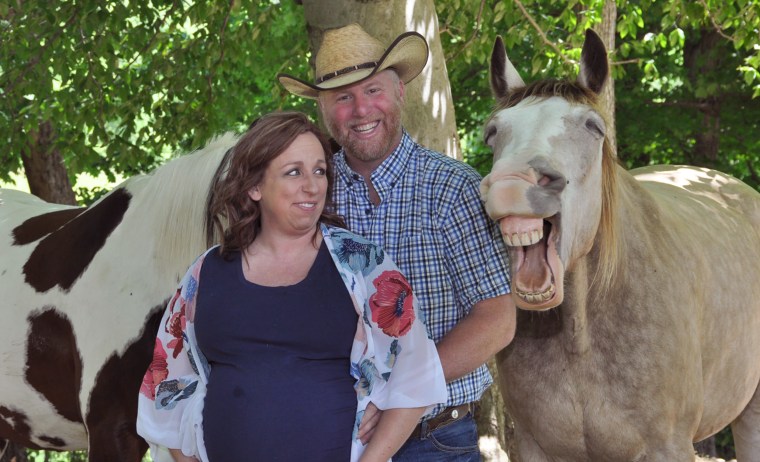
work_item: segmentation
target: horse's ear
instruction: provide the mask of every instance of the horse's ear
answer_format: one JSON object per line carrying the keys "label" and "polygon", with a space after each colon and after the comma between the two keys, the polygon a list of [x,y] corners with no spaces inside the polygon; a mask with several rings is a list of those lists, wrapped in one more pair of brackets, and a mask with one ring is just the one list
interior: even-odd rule
{"label": "horse's ear", "polygon": [[607,53],[603,42],[599,36],[591,29],[587,29],[581,56],[580,71],[578,78],[579,83],[599,95],[604,85],[609,72]]}
{"label": "horse's ear", "polygon": [[498,98],[505,96],[511,87],[512,89],[525,86],[524,82],[517,72],[515,68],[508,58],[502,38],[497,36],[491,56],[490,77],[491,88],[494,95]]}

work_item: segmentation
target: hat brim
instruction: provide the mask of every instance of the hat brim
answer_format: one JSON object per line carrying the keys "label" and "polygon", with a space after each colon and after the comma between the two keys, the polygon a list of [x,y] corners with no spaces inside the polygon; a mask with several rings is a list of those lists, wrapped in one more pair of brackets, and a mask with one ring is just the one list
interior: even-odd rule
{"label": "hat brim", "polygon": [[320,91],[334,90],[363,81],[384,70],[391,68],[395,70],[399,77],[404,83],[408,83],[420,74],[426,65],[428,58],[428,44],[422,35],[414,31],[401,34],[387,49],[374,68],[360,69],[326,80],[319,85],[314,84],[285,73],[278,74],[277,78],[283,87],[291,93],[306,98],[317,99]]}

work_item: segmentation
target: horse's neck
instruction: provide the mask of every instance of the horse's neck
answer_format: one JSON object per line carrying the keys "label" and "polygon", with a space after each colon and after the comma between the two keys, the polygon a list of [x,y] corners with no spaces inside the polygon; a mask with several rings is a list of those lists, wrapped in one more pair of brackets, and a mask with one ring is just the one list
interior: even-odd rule
{"label": "horse's neck", "polygon": [[150,227],[150,234],[155,237],[156,257],[160,271],[175,275],[177,282],[191,262],[206,248],[205,225],[206,205],[209,188],[217,168],[224,157],[224,153],[235,143],[234,134],[226,134],[216,139],[204,148],[194,153],[175,159],[152,174],[128,180],[126,184],[127,188],[134,196],[133,201],[140,210],[146,227]]}
{"label": "horse's neck", "polygon": [[589,349],[589,342],[587,326],[588,290],[591,281],[589,276],[587,256],[573,268],[571,272],[565,273],[563,302],[555,308],[540,312],[525,310],[517,310],[517,329],[516,336],[534,340],[542,344],[548,342],[565,350],[571,354],[582,354]]}
{"label": "horse's neck", "polygon": [[[587,328],[590,317],[605,316],[615,316],[610,311],[615,303],[607,303],[613,293],[624,291],[628,275],[622,273],[621,263],[627,261],[630,244],[625,240],[637,236],[642,236],[646,231],[646,215],[652,213],[653,208],[657,207],[651,197],[628,172],[619,168],[618,172],[615,217],[617,231],[614,245],[618,248],[617,267],[610,286],[600,290],[600,280],[602,276],[600,266],[600,247],[601,243],[598,234],[590,252],[575,262],[573,268],[565,276],[565,287],[564,302],[559,306],[562,322],[563,344],[570,353],[581,354],[588,350],[590,343],[589,333]],[[593,310],[607,310],[603,314]]]}
{"label": "horse's neck", "polygon": [[589,288],[592,282],[593,272],[589,270],[591,257],[587,256],[577,261],[572,272],[565,275],[565,290],[563,303],[559,307],[562,324],[562,344],[568,352],[574,354],[584,354],[588,349],[590,344],[587,326],[588,322],[589,294]]}

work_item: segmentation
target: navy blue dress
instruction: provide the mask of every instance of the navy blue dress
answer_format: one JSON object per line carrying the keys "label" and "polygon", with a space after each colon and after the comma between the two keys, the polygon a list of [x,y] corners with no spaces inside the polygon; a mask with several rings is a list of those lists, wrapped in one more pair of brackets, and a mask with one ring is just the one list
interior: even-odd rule
{"label": "navy blue dress", "polygon": [[211,369],[203,413],[204,438],[210,462],[237,461],[349,461],[357,401],[350,370],[350,353],[358,318],[348,293],[324,243],[306,279],[292,286],[280,287],[263,287],[247,281],[243,274],[240,252],[226,262],[215,249],[206,258],[201,269],[196,314],[196,334],[199,346],[211,365]]}

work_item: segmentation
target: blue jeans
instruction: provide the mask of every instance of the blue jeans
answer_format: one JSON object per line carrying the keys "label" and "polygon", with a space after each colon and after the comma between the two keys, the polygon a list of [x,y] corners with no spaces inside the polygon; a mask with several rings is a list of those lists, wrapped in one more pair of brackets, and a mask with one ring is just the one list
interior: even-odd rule
{"label": "blue jeans", "polygon": [[464,418],[439,428],[431,432],[427,430],[423,421],[420,437],[406,442],[392,458],[393,462],[437,462],[441,461],[460,462],[481,462],[478,440],[477,428],[472,415],[468,413]]}

